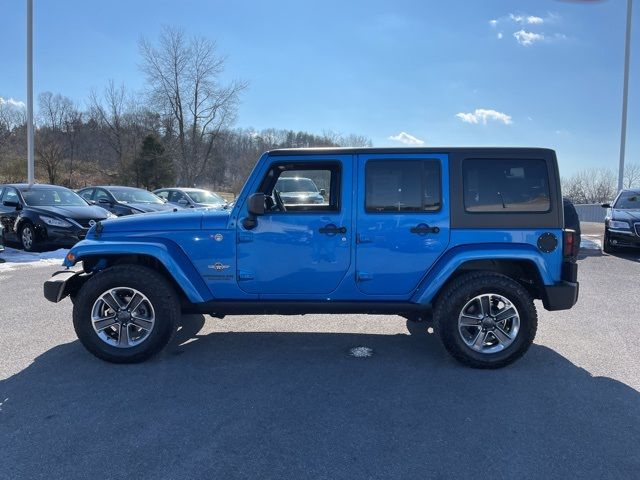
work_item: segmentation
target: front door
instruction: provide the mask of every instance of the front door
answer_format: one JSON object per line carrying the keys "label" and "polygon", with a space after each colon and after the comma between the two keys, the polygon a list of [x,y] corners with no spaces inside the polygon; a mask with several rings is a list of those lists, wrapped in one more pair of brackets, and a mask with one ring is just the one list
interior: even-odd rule
{"label": "front door", "polygon": [[356,268],[356,278],[359,290],[365,294],[376,295],[396,295],[409,296],[417,286],[423,276],[444,251],[449,241],[448,164],[447,155],[425,154],[376,154],[358,156],[358,184]]}
{"label": "front door", "polygon": [[[353,155],[331,155],[275,158],[254,191],[264,193],[266,197],[265,214],[258,217],[255,227],[246,229],[241,220],[238,225],[237,277],[240,288],[248,293],[293,295],[298,294],[328,294],[335,290],[346,275],[351,262],[353,171]],[[240,218],[248,216],[245,204]]]}

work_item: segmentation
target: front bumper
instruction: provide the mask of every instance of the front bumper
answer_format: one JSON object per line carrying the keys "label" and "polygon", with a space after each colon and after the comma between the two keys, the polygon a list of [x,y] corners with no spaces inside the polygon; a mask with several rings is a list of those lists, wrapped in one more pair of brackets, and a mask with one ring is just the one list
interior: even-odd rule
{"label": "front bumper", "polygon": [[81,270],[76,270],[68,269],[66,270],[58,271],[53,274],[49,280],[45,281],[43,289],[45,298],[50,301],[56,303],[60,301],[69,295],[75,295],[90,275],[85,273]]}
{"label": "front bumper", "polygon": [[609,244],[614,247],[623,247],[640,248],[640,237],[633,231],[607,229],[607,236],[609,240]]}
{"label": "front bumper", "polygon": [[42,232],[39,241],[47,245],[69,248],[85,238],[89,228],[63,228],[47,226],[42,228]]}

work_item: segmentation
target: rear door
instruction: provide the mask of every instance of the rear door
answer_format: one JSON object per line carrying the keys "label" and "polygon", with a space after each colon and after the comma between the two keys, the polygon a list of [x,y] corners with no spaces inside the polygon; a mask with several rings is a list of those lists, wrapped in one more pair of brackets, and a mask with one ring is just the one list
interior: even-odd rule
{"label": "rear door", "polygon": [[356,279],[360,292],[372,295],[400,295],[407,296],[412,293],[425,273],[445,250],[449,242],[448,167],[447,154],[363,154],[358,156],[358,187],[356,247]]}

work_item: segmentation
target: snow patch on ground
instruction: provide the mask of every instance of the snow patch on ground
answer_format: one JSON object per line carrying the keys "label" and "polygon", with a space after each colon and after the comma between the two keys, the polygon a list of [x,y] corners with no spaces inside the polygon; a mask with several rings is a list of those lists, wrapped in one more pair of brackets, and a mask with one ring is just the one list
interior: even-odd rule
{"label": "snow patch on ground", "polygon": [[24,268],[54,265],[60,265],[68,252],[68,249],[59,249],[54,251],[42,252],[28,252],[6,247],[4,252],[0,254],[0,274],[20,268]]}
{"label": "snow patch on ground", "polygon": [[586,250],[601,250],[602,246],[600,239],[596,238],[589,238],[585,236],[582,236],[580,244],[580,248]]}

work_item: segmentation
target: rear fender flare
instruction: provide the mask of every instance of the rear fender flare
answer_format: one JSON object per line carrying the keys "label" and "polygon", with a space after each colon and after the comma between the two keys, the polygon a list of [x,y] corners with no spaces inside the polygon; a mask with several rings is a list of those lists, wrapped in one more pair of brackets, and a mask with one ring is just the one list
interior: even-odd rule
{"label": "rear fender flare", "polygon": [[477,260],[501,260],[530,261],[538,270],[538,274],[544,285],[551,285],[555,283],[553,273],[549,270],[548,263],[542,253],[533,246],[526,244],[487,244],[479,246],[475,245],[459,246],[451,249],[439,259],[422,280],[412,298],[412,302],[426,304],[430,303],[459,267],[468,261]]}

